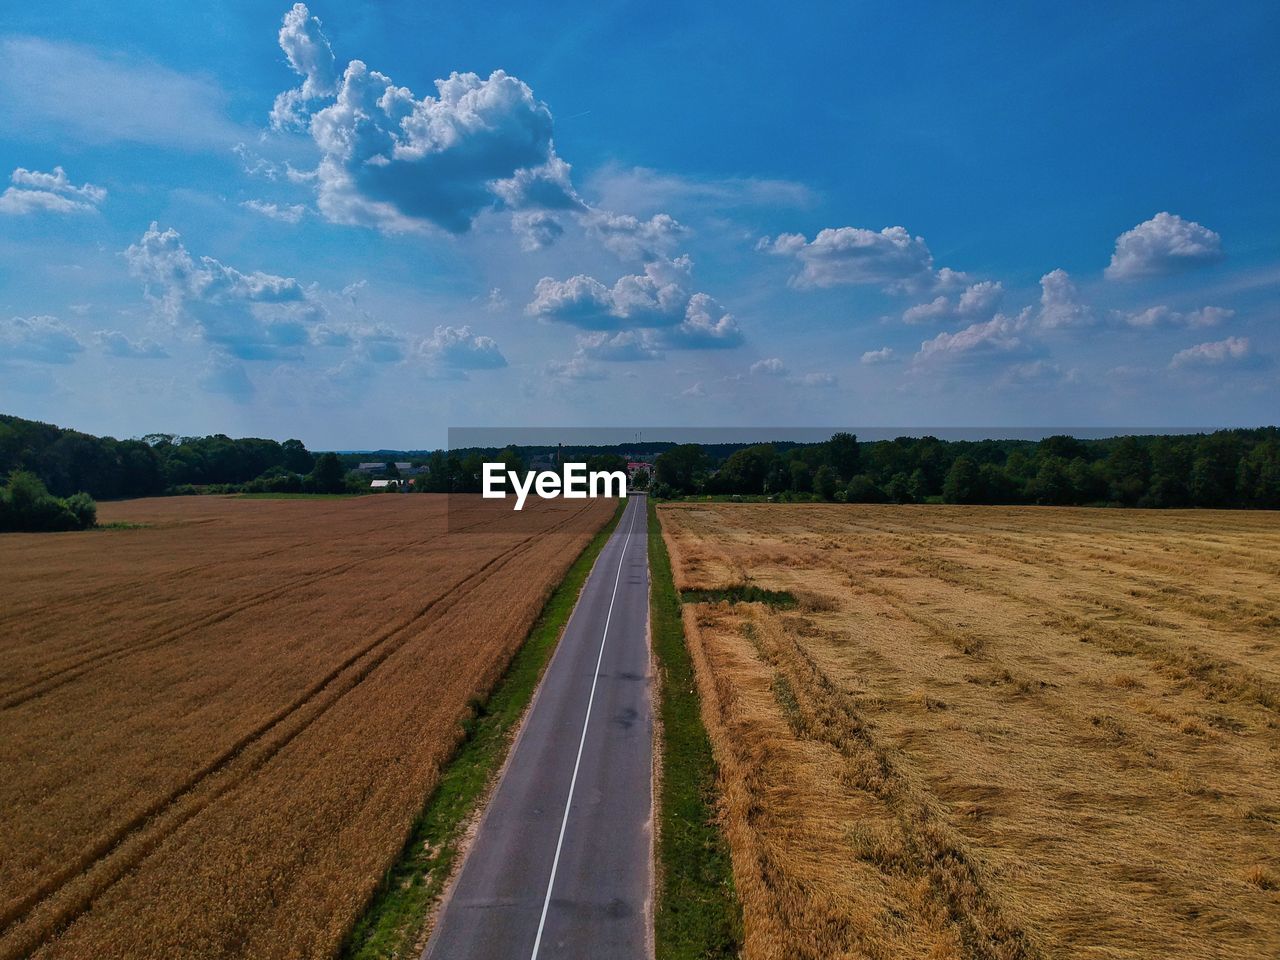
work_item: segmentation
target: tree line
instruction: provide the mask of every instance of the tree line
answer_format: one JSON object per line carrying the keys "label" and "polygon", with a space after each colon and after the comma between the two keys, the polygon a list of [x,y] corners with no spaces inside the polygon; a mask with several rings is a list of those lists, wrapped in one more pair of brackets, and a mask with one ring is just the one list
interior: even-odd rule
{"label": "tree line", "polygon": [[[1109,504],[1145,507],[1280,508],[1280,429],[1269,427],[1187,435],[1130,436],[1084,440],[1062,435],[1037,440],[948,441],[927,437],[866,442],[844,431],[821,443],[697,444],[648,443],[644,452],[626,448],[631,455],[656,455],[651,488],[656,496],[733,495],[846,502],[944,502],[962,504]],[[31,524],[66,524],[68,514],[52,508],[44,498],[65,500],[81,492],[96,500],[200,492],[368,493],[368,477],[349,469],[366,454],[311,453],[301,441],[158,434],[123,441],[0,414],[0,497],[42,517]],[[518,473],[529,469],[530,460],[558,454],[591,470],[626,469],[622,446],[583,448],[569,453],[544,447],[419,452],[413,455],[388,452],[390,471],[396,458],[426,467],[412,486],[418,492],[480,492],[482,463],[497,460]],[[15,470],[24,474],[13,488]]]}
{"label": "tree line", "polygon": [[824,443],[780,448],[770,443],[742,447],[718,462],[697,444],[684,444],[665,451],[656,457],[653,492],[656,496],[735,495],[848,502],[942,502],[960,504],[1114,505],[1144,507],[1280,508],[1280,429],[1269,427],[1187,435],[1130,436],[1085,440],[1059,434],[1039,441],[1002,440],[946,441],[929,437],[860,442],[850,433],[837,433]]}
{"label": "tree line", "polygon": [[233,439],[223,434],[201,437],[181,437],[170,434],[151,434],[138,439],[112,439],[0,414],[0,477],[19,469],[33,473],[53,496],[65,497],[82,491],[97,499],[116,499],[156,495],[189,487],[237,485],[286,476],[298,477],[300,481],[313,473],[317,460],[298,439],[279,441],[256,438]]}

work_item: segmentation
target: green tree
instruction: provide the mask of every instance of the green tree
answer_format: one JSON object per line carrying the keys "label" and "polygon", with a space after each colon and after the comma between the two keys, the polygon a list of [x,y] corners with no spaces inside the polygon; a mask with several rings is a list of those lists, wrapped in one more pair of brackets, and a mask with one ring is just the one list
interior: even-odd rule
{"label": "green tree", "polygon": [[763,493],[765,481],[777,458],[773,446],[768,444],[763,444],[742,448],[731,454],[715,475],[716,488],[719,492],[757,495]]}
{"label": "green tree", "polygon": [[671,490],[675,496],[695,492],[698,488],[705,472],[707,459],[702,447],[696,444],[683,444],[661,453],[655,460],[655,479]]}
{"label": "green tree", "polygon": [[287,439],[281,446],[283,458],[282,465],[285,469],[297,474],[307,474],[314,468],[315,460],[314,456],[309,452],[301,441],[296,439]]}
{"label": "green tree", "polygon": [[1280,508],[1280,440],[1270,438],[1258,444],[1241,461],[1238,470],[1237,485],[1240,495],[1249,506],[1274,509]]}
{"label": "green tree", "polygon": [[886,494],[890,501],[900,504],[915,503],[915,497],[910,477],[904,472],[900,472],[894,474],[885,488]]}
{"label": "green tree", "polygon": [[1117,440],[1106,460],[1105,470],[1112,498],[1127,506],[1135,505],[1147,493],[1151,468],[1150,456],[1141,442],[1136,437],[1122,437]]}
{"label": "green tree", "polygon": [[1027,485],[1026,497],[1038,504],[1051,505],[1066,505],[1074,502],[1075,492],[1072,486],[1066,463],[1059,456],[1049,456],[1042,459],[1038,472]]}
{"label": "green tree", "polygon": [[887,499],[885,492],[866,474],[858,474],[851,479],[846,489],[846,502],[853,503],[884,503]]}
{"label": "green tree", "polygon": [[955,460],[945,479],[942,494],[944,502],[952,504],[975,504],[984,502],[984,492],[979,464],[970,456],[962,455]]}
{"label": "green tree", "polygon": [[811,492],[813,487],[813,474],[809,465],[802,460],[796,459],[791,461],[789,471],[789,489],[798,492]]}
{"label": "green tree", "polygon": [[828,455],[830,464],[837,474],[841,482],[847,484],[850,479],[859,472],[860,462],[860,453],[856,436],[847,432],[836,432],[828,442]]}
{"label": "green tree", "polygon": [[839,486],[839,478],[834,468],[826,464],[822,464],[814,474],[813,483],[814,493],[824,501],[833,501]]}
{"label": "green tree", "polygon": [[345,472],[341,461],[337,454],[332,452],[327,452],[321,454],[316,460],[313,470],[309,476],[309,485],[316,493],[339,493],[345,490]]}

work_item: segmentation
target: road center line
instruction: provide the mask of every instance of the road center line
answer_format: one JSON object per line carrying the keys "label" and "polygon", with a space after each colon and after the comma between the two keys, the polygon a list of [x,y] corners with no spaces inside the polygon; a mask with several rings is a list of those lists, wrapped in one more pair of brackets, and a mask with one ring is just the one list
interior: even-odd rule
{"label": "road center line", "polygon": [[623,544],[600,646],[581,736],[570,784],[546,893],[530,960],[537,960],[555,880],[584,747],[610,623],[621,572],[635,520],[635,510],[633,510]]}

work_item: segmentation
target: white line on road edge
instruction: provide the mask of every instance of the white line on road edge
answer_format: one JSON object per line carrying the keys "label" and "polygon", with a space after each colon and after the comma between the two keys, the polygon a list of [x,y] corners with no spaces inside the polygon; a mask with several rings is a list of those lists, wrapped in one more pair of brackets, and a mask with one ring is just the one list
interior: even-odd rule
{"label": "white line on road edge", "polygon": [[634,510],[624,540],[602,637],[581,736],[569,789],[542,911],[530,960],[537,960],[555,880],[583,751],[610,622],[626,551],[634,525],[635,515]]}

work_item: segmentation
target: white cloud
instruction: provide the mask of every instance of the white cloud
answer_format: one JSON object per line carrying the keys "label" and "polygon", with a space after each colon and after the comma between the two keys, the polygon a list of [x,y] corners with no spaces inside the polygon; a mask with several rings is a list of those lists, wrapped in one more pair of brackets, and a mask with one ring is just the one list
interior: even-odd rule
{"label": "white cloud", "polygon": [[866,351],[861,355],[860,362],[865,365],[873,365],[887,362],[893,358],[895,351],[891,348],[886,346],[876,350]]}
{"label": "white cloud", "polygon": [[473,334],[470,327],[437,326],[432,336],[424,339],[418,344],[417,353],[432,365],[459,371],[502,368],[507,366],[507,361],[491,337]]}
{"label": "white cloud", "polygon": [[707,395],[703,382],[699,381],[680,392],[680,396],[686,398],[702,398]]}
{"label": "white cloud", "polygon": [[[456,73],[435,82],[436,94],[420,98],[359,60],[352,60],[338,77],[332,51],[317,19],[299,2],[286,15],[279,38],[293,71],[304,78],[301,86],[278,97],[271,116],[277,126],[307,126],[322,156],[315,173],[319,209],[330,221],[376,227],[391,232],[420,230],[430,225],[455,233],[466,232],[480,211],[502,204],[516,208],[581,208],[568,180],[568,167],[554,154],[551,113],[523,82],[499,69],[485,79],[473,73]],[[308,115],[313,101],[332,101]]]}
{"label": "white cloud", "polygon": [[579,356],[585,359],[610,362],[623,362],[651,360],[660,358],[662,354],[655,344],[652,334],[644,330],[626,330],[613,333],[605,331],[578,336],[577,340]]}
{"label": "white cloud", "polygon": [[162,232],[154,222],[140,240],[124,252],[132,273],[143,281],[147,294],[173,324],[191,323],[203,339],[242,360],[297,359],[325,315],[325,310],[295,279],[259,272],[245,274],[208,256],[196,261],[183,245],[179,234],[171,228]]}
{"label": "white cloud", "polygon": [[1042,328],[1051,329],[1088,326],[1096,322],[1096,316],[1092,308],[1079,300],[1078,291],[1065,270],[1056,269],[1041,277],[1041,308],[1039,314],[1039,323]]}
{"label": "white cloud", "polygon": [[1213,306],[1208,306],[1189,312],[1176,311],[1165,305],[1157,305],[1141,311],[1125,313],[1118,313],[1119,318],[1130,326],[1147,329],[1159,327],[1186,327],[1199,328],[1215,326],[1232,318],[1235,314],[1234,310]]}
{"label": "white cloud", "polygon": [[533,300],[526,306],[526,314],[547,321],[558,321],[589,330],[645,329],[654,331],[654,342],[664,346],[689,349],[735,346],[743,339],[736,322],[719,303],[705,293],[690,293],[688,289],[692,265],[686,256],[672,260],[658,260],[645,264],[645,273],[620,277],[611,288],[590,276],[578,275],[561,282],[546,276],[536,284]]}
{"label": "white cloud", "polygon": [[277,128],[302,127],[306,103],[323,96],[330,96],[335,92],[336,74],[336,59],[318,18],[312,17],[304,4],[298,2],[285,16],[277,39],[293,71],[304,78],[300,87],[280,94],[276,99],[271,114],[272,125]]}
{"label": "white cloud", "polygon": [[512,218],[512,229],[520,240],[521,246],[527,252],[542,249],[554,243],[564,232],[564,226],[556,216],[546,210],[531,210],[515,213]]}
{"label": "white cloud", "polygon": [[903,322],[911,325],[936,322],[954,317],[954,309],[952,304],[945,296],[938,296],[933,301],[913,306],[905,310],[902,315]]}
{"label": "white cloud", "polygon": [[[941,294],[930,301],[907,308],[902,315],[903,323],[912,324],[934,323],[959,319],[972,319],[979,316],[990,317],[1003,297],[1003,286],[998,282],[985,281],[967,286],[955,301]],[[952,271],[945,271],[950,275],[939,279],[939,286],[953,285],[958,277],[965,276]]]}
{"label": "white cloud", "polygon": [[62,140],[98,143],[127,142],[165,145],[194,150],[230,146],[245,139],[245,132],[227,120],[223,112],[225,94],[211,83],[126,56],[109,56],[79,45],[25,37],[0,38],[0,128],[30,130],[46,126]]}
{"label": "white cloud", "polygon": [[757,245],[758,249],[782,256],[794,257],[802,266],[801,272],[792,277],[791,284],[799,288],[830,287],[840,285],[878,285],[892,287],[912,287],[933,280],[932,257],[923,238],[911,236],[903,227],[895,226],[878,231],[852,227],[825,228],[810,242],[801,234],[781,234],[771,240],[765,237]]}
{"label": "white cloud", "polygon": [[999,313],[989,321],[975,323],[955,333],[944,332],[929,340],[923,342],[914,359],[918,362],[976,353],[1007,352],[1018,348],[1023,345],[1019,333],[1026,327],[1026,311],[1015,318]]}
{"label": "white cloud", "polygon": [[1201,343],[1177,352],[1172,358],[1170,366],[1174,368],[1201,366],[1214,366],[1241,361],[1251,358],[1253,354],[1251,342],[1247,337],[1228,337],[1224,340]]}
{"label": "white cloud", "polygon": [[983,281],[969,286],[960,296],[957,307],[957,312],[963,316],[990,316],[1002,300],[1004,292],[1002,283],[994,281]]}
{"label": "white cloud", "polygon": [[1161,212],[1118,237],[1110,263],[1104,272],[1108,278],[1124,280],[1169,274],[1200,265],[1216,262],[1222,258],[1221,239],[1217,233],[1195,222],[1167,212]]}
{"label": "white cloud", "polygon": [[114,357],[132,359],[166,359],[169,355],[162,345],[153,340],[145,339],[134,340],[120,331],[99,330],[93,335],[105,353]]}
{"label": "white cloud", "polygon": [[10,175],[12,184],[0,197],[0,214],[20,215],[40,211],[59,213],[93,212],[106,196],[106,189],[87,183],[78,187],[71,183],[62,167],[56,166],[51,174],[19,167]]}
{"label": "white cloud", "polygon": [[254,199],[241,202],[241,206],[270,219],[292,224],[297,224],[305,214],[305,208],[302,204],[286,205],[279,205],[275,203]]}
{"label": "white cloud", "polygon": [[51,364],[70,364],[76,355],[84,351],[84,347],[75,331],[53,316],[35,316],[28,318],[14,316],[8,322],[0,322],[0,360],[23,360]]}
{"label": "white cloud", "polygon": [[789,372],[780,358],[774,357],[757,361],[750,366],[749,371],[752,375],[775,376],[784,376]]}
{"label": "white cloud", "polygon": [[689,299],[683,321],[676,326],[661,329],[657,334],[659,342],[665,346],[681,349],[712,349],[736,347],[742,343],[743,337],[735,319],[715,299],[704,293],[696,293]]}
{"label": "white cloud", "polygon": [[647,220],[641,220],[633,216],[598,210],[593,210],[581,217],[581,221],[588,235],[595,237],[606,248],[625,260],[654,260],[668,254],[681,236],[687,232],[683,226],[667,214],[657,214]]}

